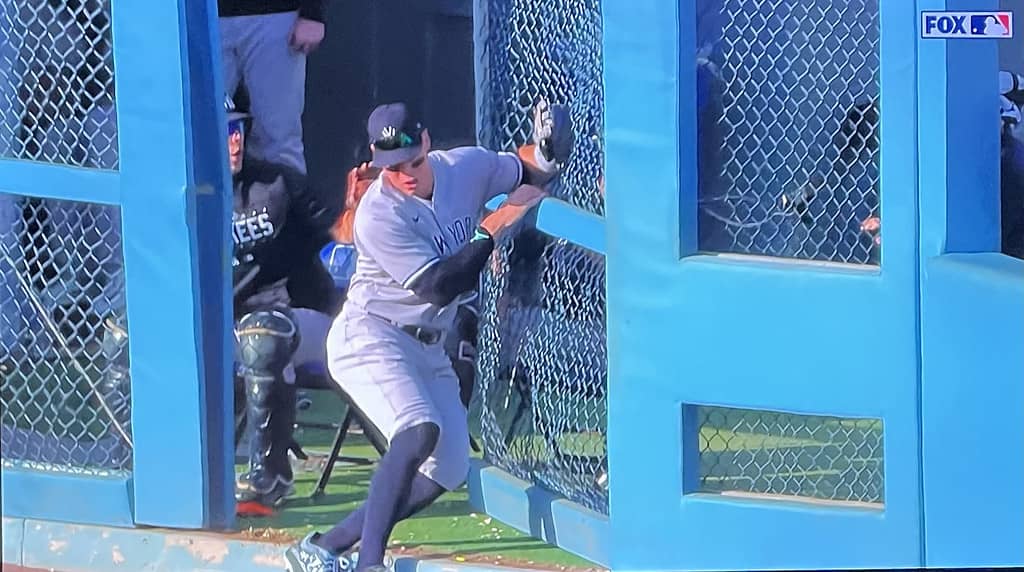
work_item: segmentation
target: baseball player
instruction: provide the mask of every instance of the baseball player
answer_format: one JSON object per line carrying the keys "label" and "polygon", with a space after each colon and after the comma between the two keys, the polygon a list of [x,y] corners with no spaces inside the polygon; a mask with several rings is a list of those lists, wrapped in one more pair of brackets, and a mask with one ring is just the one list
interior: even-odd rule
{"label": "baseball player", "polygon": [[[459,307],[452,329],[446,337],[446,350],[459,379],[461,399],[464,405],[468,408],[471,401],[474,387],[478,317],[478,311],[474,303],[467,302]],[[350,245],[354,242],[353,232],[354,216],[358,205],[371,183],[380,175],[380,170],[366,162],[349,171],[346,187],[347,191],[344,210],[332,228],[331,233],[335,243]]]}
{"label": "baseball player", "polygon": [[[432,152],[429,134],[404,103],[380,105],[369,117],[368,127],[374,166],[384,170],[367,191],[354,216],[354,238],[358,258],[345,305],[328,334],[327,349],[330,373],[389,440],[389,447],[371,481],[367,502],[326,534],[313,532],[285,552],[291,572],[349,569],[352,560],[342,555],[360,542],[355,570],[383,569],[385,547],[393,526],[462,484],[468,473],[469,434],[458,379],[443,346],[460,305],[475,295],[479,277],[498,240],[512,230],[546,194],[538,187],[550,181],[569,157],[574,142],[567,109],[542,102],[535,108],[533,142],[514,153],[500,153],[473,146]],[[507,193],[508,198],[499,208],[481,219],[484,206],[491,198]]]}

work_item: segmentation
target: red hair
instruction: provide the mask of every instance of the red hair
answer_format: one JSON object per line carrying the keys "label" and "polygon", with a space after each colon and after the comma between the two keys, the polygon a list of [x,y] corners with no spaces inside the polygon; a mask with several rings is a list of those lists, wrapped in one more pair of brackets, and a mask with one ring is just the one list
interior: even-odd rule
{"label": "red hair", "polygon": [[379,175],[381,169],[373,167],[367,162],[351,169],[347,175],[346,188],[347,195],[342,213],[335,222],[331,230],[332,237],[337,243],[348,244],[353,243],[353,226],[355,213],[359,203],[370,185]]}

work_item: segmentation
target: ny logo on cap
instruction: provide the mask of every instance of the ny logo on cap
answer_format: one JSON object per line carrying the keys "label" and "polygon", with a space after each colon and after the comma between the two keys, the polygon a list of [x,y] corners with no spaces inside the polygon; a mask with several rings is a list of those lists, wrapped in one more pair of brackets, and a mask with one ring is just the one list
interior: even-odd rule
{"label": "ny logo on cap", "polygon": [[385,139],[395,137],[398,133],[397,128],[393,126],[388,126],[383,129],[381,133],[381,137]]}

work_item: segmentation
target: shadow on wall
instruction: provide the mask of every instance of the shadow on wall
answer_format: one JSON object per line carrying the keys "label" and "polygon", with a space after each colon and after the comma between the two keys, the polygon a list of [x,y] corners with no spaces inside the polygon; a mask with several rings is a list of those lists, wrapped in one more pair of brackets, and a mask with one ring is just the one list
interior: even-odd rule
{"label": "shadow on wall", "polygon": [[344,190],[346,171],[359,162],[370,159],[364,122],[376,104],[403,99],[419,107],[437,148],[475,143],[475,115],[472,4],[469,0],[422,0],[415,2],[396,0],[378,0],[374,2],[330,2],[325,42],[308,60],[307,98],[304,122],[306,152],[310,181],[319,196],[331,196]]}

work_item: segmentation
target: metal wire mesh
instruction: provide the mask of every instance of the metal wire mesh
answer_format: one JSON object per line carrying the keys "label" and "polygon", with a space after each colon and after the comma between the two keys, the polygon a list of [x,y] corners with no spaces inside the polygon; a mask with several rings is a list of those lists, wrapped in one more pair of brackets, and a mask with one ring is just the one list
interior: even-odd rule
{"label": "metal wire mesh", "polygon": [[512,150],[529,141],[532,130],[532,108],[539,98],[569,106],[576,136],[572,157],[559,180],[548,189],[555,196],[583,209],[603,215],[604,199],[598,185],[603,172],[603,113],[604,109],[601,0],[478,0],[478,34],[476,44],[482,51],[477,63],[485,78],[478,86],[480,106],[478,110],[479,140],[483,146],[497,150]]}
{"label": "metal wire mesh", "polygon": [[826,500],[884,503],[883,428],[881,420],[810,416],[758,410],[748,410],[713,407],[699,407],[700,490],[706,492],[722,492],[735,491],[763,494],[807,497]]}
{"label": "metal wire mesh", "polygon": [[530,230],[515,241],[505,242],[492,260],[491,270],[485,274],[480,325],[479,385],[481,432],[487,460],[519,477],[539,484],[598,512],[607,512],[607,474],[606,431],[607,427],[604,258],[577,245]]}
{"label": "metal wire mesh", "polygon": [[[485,272],[481,296],[478,371],[480,423],[486,460],[524,479],[530,480],[594,510],[607,513],[606,403],[607,371],[606,367],[604,257],[571,243],[531,230],[496,251],[490,272]],[[480,0],[477,5],[479,59],[476,64],[484,79],[478,83],[479,143],[494,150],[512,150],[530,140],[533,106],[540,97],[569,106],[576,137],[574,152],[558,181],[549,187],[550,194],[584,210],[603,215],[603,74],[601,1],[597,0]]]}
{"label": "metal wire mesh", "polygon": [[2,409],[2,455],[4,463],[88,473],[119,471],[129,468],[132,455],[130,417],[131,412],[125,325],[122,312],[124,289],[119,209],[112,206],[29,198],[0,193],[0,327],[0,366],[3,370],[1,394]]}
{"label": "metal wire mesh", "polygon": [[698,124],[700,143],[700,248],[705,251],[764,255],[863,264],[879,263],[875,231],[861,223],[878,214],[878,162],[879,24],[877,0],[811,0],[793,3],[787,0],[698,0]]}
{"label": "metal wire mesh", "polygon": [[0,156],[61,164],[117,170],[118,156],[116,127],[111,119],[114,114],[114,74],[111,47],[110,0],[8,0],[0,4]]}

